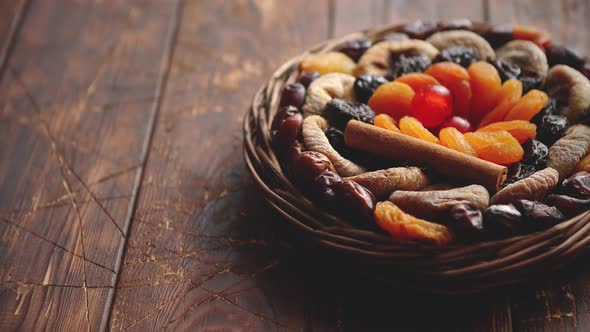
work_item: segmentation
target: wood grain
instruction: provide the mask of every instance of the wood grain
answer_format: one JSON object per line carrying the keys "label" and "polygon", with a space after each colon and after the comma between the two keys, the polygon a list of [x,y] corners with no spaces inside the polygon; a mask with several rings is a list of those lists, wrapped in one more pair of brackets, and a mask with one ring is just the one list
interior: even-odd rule
{"label": "wood grain", "polygon": [[115,2],[37,1],[30,4],[0,82],[0,130],[2,142],[0,152],[0,330],[98,330],[106,318],[127,230],[128,216],[136,190],[134,184],[144,158],[142,147],[149,136],[156,97],[170,38],[171,24],[174,20],[174,1]]}

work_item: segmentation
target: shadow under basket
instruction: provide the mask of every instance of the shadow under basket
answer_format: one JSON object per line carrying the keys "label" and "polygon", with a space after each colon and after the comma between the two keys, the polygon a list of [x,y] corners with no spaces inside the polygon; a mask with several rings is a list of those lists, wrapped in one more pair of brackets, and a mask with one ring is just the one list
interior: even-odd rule
{"label": "shadow under basket", "polygon": [[290,223],[297,232],[296,236],[306,243],[328,255],[351,271],[359,271],[373,279],[393,283],[398,286],[429,292],[449,294],[469,294],[544,276],[570,263],[587,249],[590,242],[590,212],[586,212],[543,231],[492,241],[464,244],[459,243],[440,248],[425,247],[415,244],[403,244],[396,242],[385,234],[367,229],[360,229],[317,207],[298,190],[284,174],[270,143],[270,125],[279,103],[279,97],[284,85],[295,82],[299,73],[298,68],[299,61],[306,55],[334,50],[347,41],[362,38],[377,40],[390,33],[398,31],[401,26],[395,25],[353,33],[338,39],[329,40],[288,61],[275,71],[269,81],[257,92],[245,117],[243,127],[244,140],[243,153],[246,164],[256,183],[262,190],[264,199]]}

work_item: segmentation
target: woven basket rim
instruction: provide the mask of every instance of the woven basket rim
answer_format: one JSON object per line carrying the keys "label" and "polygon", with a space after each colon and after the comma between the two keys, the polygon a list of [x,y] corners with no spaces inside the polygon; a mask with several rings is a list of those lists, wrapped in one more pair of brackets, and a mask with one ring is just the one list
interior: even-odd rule
{"label": "woven basket rim", "polygon": [[359,229],[318,208],[299,192],[284,174],[270,144],[269,128],[274,113],[278,107],[278,97],[284,85],[296,81],[299,60],[309,54],[330,51],[346,41],[362,38],[377,40],[388,34],[399,30],[403,23],[397,23],[353,33],[338,38],[327,40],[292,58],[281,65],[255,94],[250,107],[243,120],[243,156],[248,169],[268,204],[289,222],[302,236],[339,255],[364,264],[374,266],[381,277],[386,277],[385,269],[393,269],[396,277],[400,277],[400,269],[406,277],[425,281],[416,283],[415,288],[442,293],[472,293],[529,279],[537,272],[557,269],[567,264],[587,249],[590,241],[590,210],[543,231],[497,240],[467,244],[459,243],[440,248],[435,248],[417,244],[398,244],[386,235],[371,230]]}

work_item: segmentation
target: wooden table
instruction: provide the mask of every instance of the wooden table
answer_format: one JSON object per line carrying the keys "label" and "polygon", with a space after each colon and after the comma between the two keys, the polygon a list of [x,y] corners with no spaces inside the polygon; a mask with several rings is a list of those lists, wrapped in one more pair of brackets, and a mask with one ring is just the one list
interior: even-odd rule
{"label": "wooden table", "polygon": [[241,119],[255,90],[281,62],[322,40],[378,24],[416,18],[467,18],[538,25],[552,31],[555,39],[589,53],[590,2],[579,0],[460,1],[410,0],[218,1],[142,0],[0,0],[0,330],[198,330],[240,329],[245,330],[496,330],[590,330],[590,272],[586,259],[558,276],[542,276],[545,280],[467,298],[448,298],[375,287],[348,276],[336,275],[283,244],[284,235],[273,226],[283,221],[264,204],[244,166],[241,155]]}

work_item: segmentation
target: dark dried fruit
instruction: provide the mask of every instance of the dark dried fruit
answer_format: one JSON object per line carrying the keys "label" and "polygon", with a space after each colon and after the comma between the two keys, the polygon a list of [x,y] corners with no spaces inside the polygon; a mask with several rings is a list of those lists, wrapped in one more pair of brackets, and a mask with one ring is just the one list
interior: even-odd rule
{"label": "dark dried fruit", "polygon": [[563,181],[562,185],[564,190],[569,193],[586,197],[590,197],[590,173],[585,171],[579,172],[574,174],[568,178]]}
{"label": "dark dried fruit", "polygon": [[542,85],[543,81],[542,77],[535,76],[535,75],[531,73],[524,72],[517,78],[522,82],[523,88],[522,96],[523,95],[524,95],[531,90],[536,89],[540,89]]}
{"label": "dark dried fruit", "polygon": [[405,74],[416,72],[422,72],[432,64],[431,59],[425,54],[422,53],[414,56],[409,56],[402,54],[392,60],[391,71],[391,79],[394,79]]}
{"label": "dark dried fruit", "polygon": [[329,170],[335,173],[336,172],[330,160],[324,155],[318,152],[312,151],[305,151],[300,153],[295,160],[293,167],[295,182],[303,188],[309,186],[314,180],[318,176],[325,171]]}
{"label": "dark dried fruit", "polygon": [[508,171],[507,180],[503,184],[503,186],[510,184],[528,177],[537,171],[537,169],[535,166],[518,162],[513,164],[508,167]]}
{"label": "dark dried fruit", "polygon": [[473,26],[472,22],[468,19],[455,19],[451,20],[442,22],[439,22],[438,25],[439,30],[443,31],[450,30],[470,30]]}
{"label": "dark dried fruit", "polygon": [[456,204],[450,211],[450,220],[447,226],[454,230],[457,234],[466,235],[471,235],[479,233],[483,230],[483,217],[481,211],[475,207],[471,205],[467,204]]}
{"label": "dark dried fruit", "polygon": [[303,121],[303,116],[295,106],[286,106],[280,108],[277,112],[273,120],[271,127],[271,139],[279,155],[283,154],[290,148],[294,141],[296,141],[300,134]]}
{"label": "dark dried fruit", "polygon": [[513,30],[511,25],[497,25],[499,26],[494,26],[485,32],[481,35],[487,40],[494,49],[499,47],[513,39]]}
{"label": "dark dried fruit", "polygon": [[344,140],[344,133],[337,128],[333,127],[328,127],[324,132],[329,141],[333,148],[345,158],[350,159],[355,157],[355,152],[346,146]]}
{"label": "dark dried fruit", "polygon": [[559,139],[564,136],[568,125],[567,117],[566,119],[564,116],[558,115],[550,115],[552,114],[543,116],[536,122],[537,128],[537,139],[542,142],[548,146],[550,146],[554,143]]}
{"label": "dark dried fruit", "polygon": [[356,62],[365,52],[369,48],[373,45],[372,41],[368,39],[354,39],[356,40],[347,41],[338,51],[347,55],[351,58]]}
{"label": "dark dried fruit", "polygon": [[483,225],[486,232],[493,237],[503,237],[520,233],[523,228],[524,220],[522,213],[511,204],[503,205],[490,205],[485,211],[483,215]]}
{"label": "dark dried fruit", "polygon": [[546,203],[551,206],[558,208],[563,214],[569,217],[572,217],[584,212],[590,210],[590,198],[577,198],[565,195],[549,195],[546,199]]}
{"label": "dark dried fruit", "polygon": [[521,68],[516,65],[508,63],[498,59],[490,59],[486,61],[493,65],[499,73],[500,77],[503,82],[509,79],[517,79],[521,73]]}
{"label": "dark dried fruit", "polygon": [[345,100],[334,98],[326,105],[323,112],[331,125],[340,129],[344,129],[349,120],[356,120],[372,124],[375,116],[375,114],[370,107],[364,104],[351,102]]}
{"label": "dark dried fruit", "polygon": [[584,64],[579,70],[583,75],[590,79],[590,64]]}
{"label": "dark dried fruit", "polygon": [[556,207],[550,206],[540,202],[521,199],[512,204],[525,216],[527,226],[527,230],[538,230],[550,227],[566,219],[566,218]]}
{"label": "dark dried fruit", "polygon": [[410,22],[406,24],[402,27],[401,32],[405,33],[414,39],[425,39],[434,33],[438,31],[438,27],[436,23],[431,21],[421,20],[415,20],[417,21]]}
{"label": "dark dried fruit", "polygon": [[357,100],[361,102],[366,104],[377,88],[381,85],[388,82],[388,80],[381,76],[373,75],[364,75],[357,78],[354,83],[354,90]]}
{"label": "dark dried fruit", "polygon": [[320,77],[320,73],[316,71],[311,71],[309,72],[305,72],[300,75],[298,81],[301,84],[306,88],[308,88],[312,81]]}
{"label": "dark dried fruit", "polygon": [[302,145],[298,141],[294,141],[287,151],[282,155],[281,161],[283,161],[283,165],[286,173],[288,177],[293,178],[294,174],[293,171],[296,159],[297,159],[304,149]]}
{"label": "dark dried fruit", "polygon": [[531,120],[531,122],[536,124],[538,125],[542,117],[546,115],[557,115],[558,113],[558,107],[556,99],[552,97],[549,97],[547,102],[546,104],[541,111],[534,116]]}
{"label": "dark dried fruit", "polygon": [[312,199],[314,203],[316,202],[323,207],[330,208],[334,206],[334,202],[336,194],[333,189],[334,185],[341,182],[342,178],[337,174],[330,170],[325,170],[313,180],[313,182],[309,183],[301,188],[308,197]]}
{"label": "dark dried fruit", "polygon": [[553,66],[559,64],[564,64],[569,66],[573,68],[579,68],[583,66],[585,61],[583,56],[576,51],[570,48],[559,45],[550,45],[544,49],[545,51],[549,65],[549,66]]}
{"label": "dark dried fruit", "polygon": [[531,139],[523,144],[524,154],[522,162],[534,166],[537,170],[539,169],[544,168],[547,160],[548,152],[548,147],[541,142],[535,139]]}
{"label": "dark dried fruit", "polygon": [[305,86],[299,83],[292,83],[286,85],[283,90],[281,94],[280,105],[278,106],[293,106],[299,109],[302,107],[305,100],[306,90]]}
{"label": "dark dried fruit", "polygon": [[433,62],[453,62],[458,64],[465,68],[475,62],[480,61],[480,56],[476,50],[470,47],[457,46],[455,47],[450,47],[440,52],[434,60]]}
{"label": "dark dried fruit", "polygon": [[331,186],[335,194],[334,208],[344,217],[354,223],[363,226],[367,226],[367,223],[372,220],[373,215],[373,211],[375,207],[375,198],[371,192],[356,182],[348,180],[342,180],[341,182],[335,183]]}

